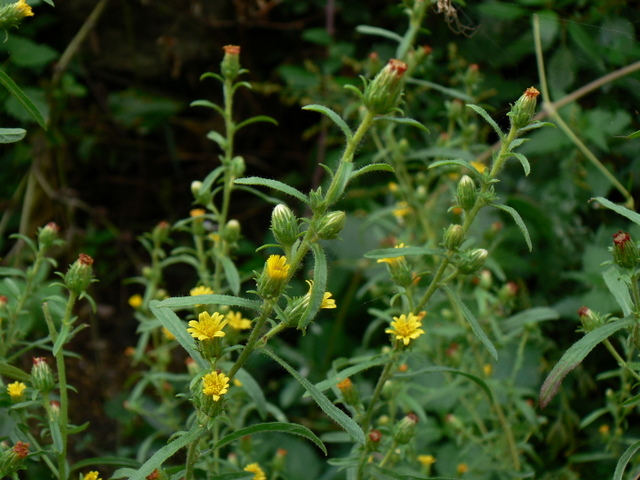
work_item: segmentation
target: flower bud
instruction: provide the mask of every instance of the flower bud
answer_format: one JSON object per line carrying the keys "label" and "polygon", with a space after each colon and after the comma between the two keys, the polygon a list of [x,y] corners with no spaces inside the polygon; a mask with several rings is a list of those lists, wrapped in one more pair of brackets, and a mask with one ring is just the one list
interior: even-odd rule
{"label": "flower bud", "polygon": [[289,275],[290,266],[287,262],[287,256],[271,255],[267,260],[264,268],[257,281],[258,293],[262,298],[267,299],[276,298],[281,294]]}
{"label": "flower bud", "polygon": [[54,389],[55,383],[54,375],[45,358],[41,357],[33,357],[33,364],[31,372],[31,382],[34,388],[38,389],[44,394],[51,392]]}
{"label": "flower bud", "polygon": [[271,466],[272,470],[278,472],[284,472],[286,468],[286,462],[287,450],[282,448],[278,448],[275,453],[272,461]]}
{"label": "flower bud", "polygon": [[457,189],[457,199],[459,204],[463,209],[467,211],[471,209],[475,204],[477,196],[477,189],[475,183],[472,178],[467,175],[463,175],[458,184]]}
{"label": "flower bud", "polygon": [[30,444],[19,441],[12,448],[4,451],[0,457],[0,478],[4,478],[12,476],[17,470],[21,468],[24,460],[29,455],[29,448]]}
{"label": "flower bud", "polygon": [[231,176],[234,178],[241,178],[244,173],[246,169],[244,158],[240,156],[236,156],[231,160],[230,169]]}
{"label": "flower bud", "polygon": [[388,63],[366,87],[364,93],[364,104],[368,110],[378,115],[384,115],[393,111],[398,105],[401,99],[403,83],[403,76],[408,67],[406,63],[396,59],[390,59]]}
{"label": "flower bud", "polygon": [[463,254],[458,268],[461,273],[466,274],[470,274],[474,273],[480,269],[484,264],[488,255],[488,251],[484,249],[471,249],[473,250],[468,250]]}
{"label": "flower bud", "polygon": [[409,443],[415,434],[416,426],[418,422],[418,416],[413,413],[409,413],[397,424],[394,433],[394,439],[397,443],[401,445]]}
{"label": "flower bud", "polygon": [[241,225],[237,220],[233,219],[227,222],[222,231],[222,237],[225,241],[229,243],[233,243],[237,242],[240,238],[241,234]]}
{"label": "flower bud", "polygon": [[585,332],[589,332],[599,327],[604,324],[604,323],[600,315],[594,312],[587,307],[583,305],[578,311],[579,318]]}
{"label": "flower bud", "polygon": [[38,234],[38,241],[39,247],[43,250],[50,248],[58,239],[58,234],[60,229],[58,225],[53,222],[49,222],[43,227],[39,229]]}
{"label": "flower bud", "polygon": [[279,204],[273,209],[271,220],[271,228],[276,240],[283,245],[290,246],[297,240],[299,232],[298,221],[292,210],[284,204]]}
{"label": "flower bud", "polygon": [[359,404],[359,395],[357,390],[350,379],[348,377],[336,385],[342,394],[345,404],[353,406]]}
{"label": "flower bud", "polygon": [[455,250],[461,245],[464,240],[464,231],[461,225],[457,224],[451,224],[445,232],[444,237],[443,246],[448,250]]}
{"label": "flower bud", "polygon": [[537,98],[540,93],[535,87],[529,87],[512,107],[510,112],[507,114],[510,118],[512,128],[519,129],[527,126],[535,113],[536,108]]}
{"label": "flower bud", "polygon": [[152,231],[152,236],[153,240],[156,245],[160,245],[166,241],[169,235],[171,226],[168,222],[163,220],[156,225]]}
{"label": "flower bud", "polygon": [[239,75],[240,71],[239,55],[241,50],[240,46],[228,45],[223,47],[225,54],[221,64],[221,73],[226,79],[233,80]]}
{"label": "flower bud", "polygon": [[50,402],[50,421],[53,423],[57,423],[59,419],[60,413],[60,402],[56,400],[54,400]]}
{"label": "flower bud", "polygon": [[376,429],[370,431],[367,437],[366,442],[366,447],[367,451],[376,451],[378,448],[382,439],[382,433],[378,430],[374,430]]}
{"label": "flower bud", "polygon": [[336,211],[325,214],[327,215],[320,219],[318,227],[318,237],[324,240],[336,239],[341,231],[344,227],[346,220],[346,215],[344,211]]}
{"label": "flower bud", "polygon": [[92,270],[93,259],[88,255],[81,253],[76,261],[69,268],[65,277],[65,284],[70,291],[78,295],[84,292],[93,281]]}
{"label": "flower bud", "polygon": [[640,253],[637,246],[628,233],[620,231],[613,235],[614,244],[612,250],[614,260],[617,265],[624,268],[635,268],[640,262]]}
{"label": "flower bud", "polygon": [[366,63],[365,67],[366,77],[370,78],[379,73],[382,67],[380,59],[378,53],[374,51],[369,54]]}

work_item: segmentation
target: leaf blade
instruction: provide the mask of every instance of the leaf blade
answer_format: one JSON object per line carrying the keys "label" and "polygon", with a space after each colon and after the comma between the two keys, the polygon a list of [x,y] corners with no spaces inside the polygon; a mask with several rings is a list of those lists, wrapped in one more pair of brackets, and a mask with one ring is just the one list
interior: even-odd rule
{"label": "leaf blade", "polygon": [[307,205],[309,205],[310,201],[308,197],[298,190],[282,182],[276,180],[259,177],[247,177],[238,179],[233,182],[240,185],[262,186],[271,188],[292,196],[298,199]]}

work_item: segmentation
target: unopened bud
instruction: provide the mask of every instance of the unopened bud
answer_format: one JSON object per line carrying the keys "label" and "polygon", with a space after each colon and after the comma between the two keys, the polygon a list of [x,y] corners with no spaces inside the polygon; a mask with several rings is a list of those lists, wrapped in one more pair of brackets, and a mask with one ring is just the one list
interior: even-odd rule
{"label": "unopened bud", "polygon": [[613,257],[616,264],[624,268],[635,268],[640,262],[640,253],[637,246],[628,233],[619,230],[613,237],[614,244],[612,248]]}
{"label": "unopened bud", "polygon": [[65,284],[70,291],[78,295],[85,291],[92,282],[93,280],[92,269],[93,259],[88,255],[81,253],[79,256],[78,260],[71,265],[65,276]]}
{"label": "unopened bud", "polygon": [[21,468],[25,458],[28,456],[30,444],[19,441],[15,443],[13,448],[5,450],[0,457],[0,478],[5,478],[13,476],[17,470]]}
{"label": "unopened bud", "polygon": [[233,219],[227,222],[222,231],[222,236],[227,243],[233,243],[237,242],[241,235],[241,225],[237,220]]}
{"label": "unopened bud", "polygon": [[578,310],[578,314],[582,325],[585,331],[585,332],[589,332],[599,327],[604,323],[600,315],[585,306],[583,306]]}
{"label": "unopened bud", "polygon": [[284,204],[279,204],[273,209],[271,220],[271,228],[276,240],[283,245],[290,246],[297,240],[299,232],[298,221],[292,210]]}
{"label": "unopened bud", "polygon": [[345,404],[353,406],[359,403],[359,397],[358,392],[356,388],[351,381],[348,377],[336,385],[342,394]]}
{"label": "unopened bud", "polygon": [[246,169],[244,158],[240,156],[236,156],[231,160],[230,169],[231,176],[234,178],[241,178],[244,173]]}
{"label": "unopened bud", "polygon": [[60,229],[58,225],[54,222],[50,222],[43,227],[39,229],[38,236],[38,243],[41,249],[45,250],[52,246],[58,239],[58,234]]}
{"label": "unopened bud", "polygon": [[470,274],[474,273],[480,269],[484,264],[488,256],[488,251],[484,249],[473,249],[465,252],[462,256],[459,266],[459,271],[464,274]]}
{"label": "unopened bud", "polygon": [[344,227],[346,220],[346,215],[344,211],[335,211],[327,214],[324,217],[320,219],[318,227],[318,237],[324,240],[328,240],[337,238],[339,234]]}
{"label": "unopened bud", "polygon": [[364,93],[364,104],[368,110],[378,115],[384,115],[389,113],[397,107],[401,99],[402,93],[403,76],[408,67],[405,62],[395,59],[391,59],[383,69],[378,74],[366,87]]}
{"label": "unopened bud", "polygon": [[169,223],[163,220],[158,223],[154,228],[152,232],[152,236],[153,240],[156,245],[160,245],[166,241],[169,235],[171,227]]}
{"label": "unopened bud", "polygon": [[477,196],[477,189],[475,183],[472,178],[467,175],[463,175],[458,184],[457,189],[457,199],[459,204],[463,209],[467,211],[471,209],[475,204]]}
{"label": "unopened bud", "polygon": [[510,118],[512,128],[519,129],[528,125],[536,111],[537,98],[540,93],[535,87],[529,87],[512,107],[510,112],[507,114]]}
{"label": "unopened bud", "polygon": [[241,50],[240,46],[228,45],[223,47],[225,54],[221,64],[221,72],[223,76],[228,79],[233,80],[239,75],[240,71],[239,55]]}
{"label": "unopened bud", "polygon": [[54,375],[45,358],[41,357],[33,357],[33,364],[31,372],[31,382],[34,388],[38,389],[44,394],[51,392],[54,389],[55,383]]}
{"label": "unopened bud", "polygon": [[401,445],[409,443],[415,434],[416,426],[418,422],[418,416],[413,413],[409,413],[398,423],[395,429],[394,435],[394,439],[397,443]]}
{"label": "unopened bud", "polygon": [[443,242],[444,247],[448,250],[455,250],[461,245],[464,240],[464,231],[462,226],[458,224],[451,224],[445,232]]}
{"label": "unopened bud", "polygon": [[371,430],[367,437],[366,443],[366,447],[368,451],[376,451],[378,448],[382,439],[382,433],[378,430]]}
{"label": "unopened bud", "polygon": [[272,462],[271,466],[273,471],[281,472],[285,471],[286,466],[285,462],[288,451],[282,448],[278,448],[275,453]]}

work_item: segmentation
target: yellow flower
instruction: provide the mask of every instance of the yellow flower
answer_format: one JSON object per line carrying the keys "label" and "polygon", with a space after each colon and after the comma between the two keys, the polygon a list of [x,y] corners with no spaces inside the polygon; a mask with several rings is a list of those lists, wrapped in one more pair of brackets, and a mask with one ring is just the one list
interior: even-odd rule
{"label": "yellow flower", "polygon": [[261,468],[258,463],[251,463],[244,468],[244,471],[247,471],[255,474],[252,480],[266,480],[267,477],[266,477],[265,473]]}
{"label": "yellow flower", "polygon": [[[399,257],[394,257],[382,258],[377,260],[377,263],[387,263],[391,267],[397,266],[397,265],[405,260],[405,256],[397,256]],[[405,243],[401,243],[397,245],[393,248],[405,248]]]}
{"label": "yellow flower", "polygon": [[229,326],[237,330],[245,330],[251,328],[251,320],[243,318],[241,312],[235,312],[231,311],[227,313],[225,318],[227,319]]}
{"label": "yellow flower", "polygon": [[189,322],[189,328],[186,330],[195,338],[202,341],[225,336],[225,332],[221,331],[228,322],[227,322],[222,315],[217,312],[215,312],[212,317],[208,312],[203,312],[199,314],[198,321],[193,320]]}
{"label": "yellow flower", "polygon": [[18,400],[22,398],[23,394],[26,389],[26,385],[21,382],[17,381],[13,383],[7,385],[7,391],[12,400]]}
{"label": "yellow flower", "polygon": [[287,264],[287,260],[286,256],[275,255],[271,255],[267,261],[267,276],[272,279],[279,280],[284,280],[287,278],[290,267],[291,266]]}
{"label": "yellow flower", "polygon": [[206,213],[205,209],[197,208],[196,209],[192,209],[190,212],[190,216],[193,217],[197,217],[204,216]]}
{"label": "yellow flower", "polygon": [[15,5],[16,11],[21,15],[24,17],[30,16],[34,16],[31,6],[29,6],[26,2],[26,0],[19,0]]}
{"label": "yellow flower", "polygon": [[385,332],[395,335],[396,340],[402,340],[406,347],[412,339],[416,339],[421,335],[425,333],[421,328],[422,324],[417,316],[411,313],[408,316],[404,314],[400,315],[400,317],[393,317],[395,321],[391,322],[391,328],[385,330]]}
{"label": "yellow flower", "polygon": [[132,308],[137,309],[141,307],[143,303],[143,297],[139,294],[134,294],[129,298],[128,302],[129,304]]}
{"label": "yellow flower", "polygon": [[243,385],[241,381],[236,378],[233,379],[233,384],[238,387],[242,387],[242,385]]}
{"label": "yellow flower", "polygon": [[[320,308],[323,309],[333,309],[337,308],[335,299],[329,297],[333,295],[329,292],[324,292],[322,302]],[[306,282],[309,286],[309,291],[306,295],[307,299],[310,298],[311,292],[313,288],[314,282],[311,280],[306,280]]]}
{"label": "yellow flower", "polygon": [[394,193],[398,191],[399,188],[397,183],[393,182],[389,182],[388,187],[390,192]]}
{"label": "yellow flower", "polygon": [[608,435],[610,430],[610,426],[607,424],[602,424],[598,429],[599,433],[604,436]]}
{"label": "yellow flower", "polygon": [[483,367],[483,371],[486,377],[487,376],[491,376],[491,375],[493,371],[493,366],[490,364],[485,364]]}
{"label": "yellow flower", "polygon": [[173,340],[177,339],[176,338],[166,327],[162,327],[162,332],[165,338],[170,341]]}
{"label": "yellow flower", "polygon": [[480,173],[483,174],[487,167],[484,163],[476,161],[470,161],[471,165]]}
{"label": "yellow flower", "polygon": [[97,471],[92,471],[83,476],[83,480],[101,480]]}
{"label": "yellow flower", "polygon": [[203,378],[203,393],[206,395],[212,396],[213,400],[217,402],[223,394],[227,393],[229,385],[229,377],[222,373],[218,372],[213,372],[205,375]]}
{"label": "yellow flower", "polygon": [[468,472],[469,468],[467,464],[465,463],[461,463],[457,465],[457,473],[459,474],[463,474],[467,472]]}
{"label": "yellow flower", "polygon": [[199,286],[190,290],[190,296],[206,295],[215,293],[214,290],[208,287],[204,286]]}
{"label": "yellow flower", "polygon": [[413,211],[412,207],[410,207],[408,202],[404,201],[399,201],[401,202],[397,202],[396,207],[392,212],[395,217],[399,219],[401,219],[407,216],[413,212]]}
{"label": "yellow flower", "polygon": [[433,455],[418,455],[418,460],[422,466],[427,467],[431,465],[437,461]]}

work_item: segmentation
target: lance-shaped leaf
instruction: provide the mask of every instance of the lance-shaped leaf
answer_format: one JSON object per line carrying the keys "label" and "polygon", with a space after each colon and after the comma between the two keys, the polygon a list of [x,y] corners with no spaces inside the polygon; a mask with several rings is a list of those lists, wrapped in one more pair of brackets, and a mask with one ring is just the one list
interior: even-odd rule
{"label": "lance-shaped leaf", "polygon": [[267,433],[271,432],[286,433],[300,436],[309,440],[315,444],[327,456],[327,451],[325,446],[321,440],[310,430],[302,425],[290,423],[276,422],[270,423],[263,423],[239,429],[219,440],[214,446],[214,450],[221,448],[245,436],[252,435],[259,433]]}
{"label": "lance-shaped leaf", "polygon": [[622,329],[631,326],[637,321],[632,317],[630,318],[620,319],[606,324],[588,333],[568,349],[551,371],[542,385],[539,397],[539,403],[542,408],[546,407],[557,393],[563,380],[569,372],[576,368],[591,351],[594,347],[613,334]]}
{"label": "lance-shaped leaf", "polygon": [[623,454],[618,461],[615,471],[614,470],[613,480],[622,480],[624,471],[626,467],[629,462],[636,454],[640,449],[640,439],[631,445]]}
{"label": "lance-shaped leaf", "polygon": [[26,134],[26,130],[19,128],[0,128],[0,143],[14,143],[19,141],[23,139]]}
{"label": "lance-shaped leaf", "polygon": [[315,111],[323,114],[327,116],[342,130],[346,137],[348,141],[353,137],[353,133],[344,120],[334,111],[327,107],[321,105],[314,104],[308,105],[302,108],[304,110]]}
{"label": "lance-shaped leaf", "polygon": [[374,118],[374,121],[389,121],[395,123],[407,125],[416,127],[421,129],[429,133],[429,129],[419,122],[411,118],[398,117],[386,116],[379,116]]}
{"label": "lance-shaped leaf", "polygon": [[379,36],[395,41],[399,43],[402,42],[403,38],[395,32],[381,28],[367,25],[359,25],[356,27],[356,31],[363,34]]}
{"label": "lance-shaped leaf", "polygon": [[596,197],[589,200],[592,201],[597,201],[603,206],[614,211],[619,214],[627,218],[636,224],[640,226],[640,214],[637,213],[623,206],[614,203],[602,197]]}
{"label": "lance-shaped leaf", "polygon": [[491,117],[488,112],[480,106],[472,104],[467,104],[466,106],[472,109],[477,113],[482,116],[485,120],[494,130],[497,134],[500,140],[503,142],[505,135],[502,131],[498,125]]}
{"label": "lance-shaped leaf", "polygon": [[612,266],[605,272],[604,271],[603,278],[607,287],[614,297],[622,310],[625,317],[631,314],[633,307],[633,302],[630,295],[629,286],[621,277],[620,272],[616,267]]}
{"label": "lance-shaped leaf", "polygon": [[433,162],[433,163],[429,165],[428,169],[435,168],[440,166],[449,165],[455,165],[463,167],[469,170],[471,176],[478,180],[482,180],[482,175],[471,163],[464,160],[458,159],[451,159],[449,160],[445,160]]}
{"label": "lance-shaped leaf", "polygon": [[517,211],[513,208],[509,206],[502,204],[491,203],[491,207],[492,206],[499,209],[509,213],[519,228],[521,232],[530,251],[532,251],[532,244],[528,230],[526,225]]}
{"label": "lance-shaped leaf", "polygon": [[385,163],[374,163],[361,168],[351,173],[349,180],[349,182],[360,176],[367,173],[375,171],[379,171],[394,172],[394,168],[390,165]]}
{"label": "lance-shaped leaf", "polygon": [[308,197],[298,190],[282,182],[276,180],[259,177],[247,177],[245,178],[236,179],[234,183],[240,185],[265,186],[292,196],[309,205],[310,202]]}
{"label": "lance-shaped leaf", "polygon": [[327,273],[327,266],[326,257],[323,248],[317,243],[313,243],[311,246],[314,258],[314,276],[313,285],[307,308],[298,322],[298,329],[304,332],[308,326],[316,316],[320,308],[324,298],[324,293],[326,289]]}
{"label": "lance-shaped leaf", "polygon": [[41,113],[35,105],[22,90],[4,71],[0,70],[0,84],[4,86],[11,94],[23,107],[38,124],[45,130],[47,129],[45,120]]}

